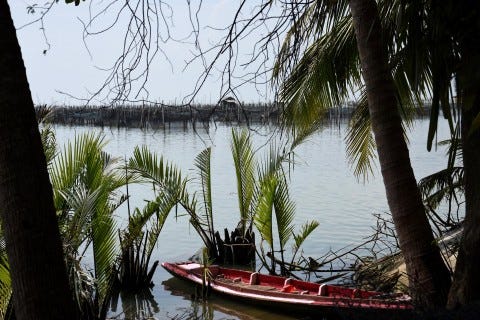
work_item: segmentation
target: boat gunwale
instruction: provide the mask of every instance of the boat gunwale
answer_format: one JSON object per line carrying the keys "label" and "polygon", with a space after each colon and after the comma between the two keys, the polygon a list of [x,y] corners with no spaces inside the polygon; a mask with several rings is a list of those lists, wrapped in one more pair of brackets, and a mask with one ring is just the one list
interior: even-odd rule
{"label": "boat gunwale", "polygon": [[[279,286],[272,285],[272,290],[259,289],[255,284],[251,285],[246,281],[253,272],[241,270],[225,268],[217,266],[212,266],[208,268],[213,270],[214,278],[210,280],[210,287],[214,291],[235,297],[239,297],[252,300],[257,300],[266,302],[303,305],[311,307],[326,308],[343,308],[369,310],[409,310],[413,308],[409,301],[388,299],[362,298],[335,296],[321,296],[312,292],[305,294],[285,292],[281,292]],[[169,263],[163,262],[162,266],[173,275],[189,280],[202,286],[201,272],[203,267],[199,264],[195,264],[190,262],[174,263]],[[215,278],[221,273],[225,274],[225,271],[245,275],[241,278],[240,283],[234,282],[228,278]],[[278,276],[258,274],[261,276],[279,281],[287,278]],[[296,284],[312,284],[314,283],[298,280],[294,280]],[[345,288],[349,290],[353,293],[355,289]],[[327,285],[336,288],[344,288],[342,287]],[[260,282],[260,287],[265,285]],[[182,266],[188,266],[183,269]]]}

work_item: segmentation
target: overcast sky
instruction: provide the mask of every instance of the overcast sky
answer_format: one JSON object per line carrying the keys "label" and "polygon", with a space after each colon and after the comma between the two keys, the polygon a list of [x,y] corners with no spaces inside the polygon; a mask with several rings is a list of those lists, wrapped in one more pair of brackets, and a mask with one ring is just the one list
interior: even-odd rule
{"label": "overcast sky", "polygon": [[[100,69],[110,68],[121,52],[121,47],[127,23],[126,14],[120,16],[117,26],[108,32],[87,38],[87,48],[83,40],[83,29],[81,21],[89,21],[89,10],[98,11],[98,7],[89,8],[91,3],[105,5],[106,1],[83,1],[80,6],[68,5],[60,0],[45,17],[44,22],[46,40],[41,29],[42,25],[38,23],[16,30],[20,43],[34,102],[42,104],[82,104],[62,92],[78,97],[87,98],[94,91],[98,89],[109,73]],[[139,96],[150,100],[179,103],[184,97],[192,92],[202,69],[200,61],[183,71],[186,61],[192,57],[194,48],[193,44],[181,43],[170,41],[160,45],[166,56],[159,53],[150,67],[150,75],[147,87],[149,92],[148,97],[144,92]],[[199,16],[202,26],[200,30],[200,41],[203,49],[218,41],[221,33],[203,26],[225,27],[231,21],[237,5],[237,1],[225,0],[209,0],[203,2]],[[173,16],[168,22],[172,36],[179,40],[189,36],[192,30],[186,0],[166,1],[171,5]],[[9,0],[14,22],[17,28],[39,17],[42,11],[38,8],[34,14],[27,13],[28,6],[39,1],[21,0]],[[197,102],[216,102],[220,94],[220,81],[218,74],[209,78],[205,87],[196,98]],[[268,94],[262,97],[259,93],[269,92],[265,87],[256,88],[249,86],[239,91],[239,98],[245,101],[262,101],[271,100]],[[114,20],[116,10],[114,6],[97,20],[107,24]],[[98,22],[92,30],[98,30],[103,26]],[[166,38],[166,29],[162,27],[160,33]],[[243,44],[249,51],[252,44],[248,42]],[[188,37],[189,42],[193,41],[194,37]],[[169,10],[165,8],[167,15]]]}

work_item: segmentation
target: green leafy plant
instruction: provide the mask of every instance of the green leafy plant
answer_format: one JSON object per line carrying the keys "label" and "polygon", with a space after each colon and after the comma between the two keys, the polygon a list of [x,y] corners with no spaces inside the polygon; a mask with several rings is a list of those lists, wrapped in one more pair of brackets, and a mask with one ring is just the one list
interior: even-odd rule
{"label": "green leafy plant", "polygon": [[[76,294],[77,304],[82,314],[91,319],[105,319],[108,305],[117,272],[119,260],[119,245],[117,237],[117,226],[113,213],[126,199],[118,190],[125,185],[126,179],[120,159],[114,158],[102,151],[106,143],[100,135],[90,134],[85,134],[75,137],[74,141],[66,144],[53,160],[49,168],[54,194],[54,201],[57,211],[59,226],[63,239],[66,255],[67,265],[74,288],[79,290]],[[81,264],[83,253],[91,249],[93,260],[93,270],[89,272],[83,270]]]}
{"label": "green leafy plant", "polygon": [[208,215],[208,210],[203,214],[198,214],[197,202],[195,195],[190,196],[186,189],[187,179],[182,177],[181,173],[175,166],[164,161],[163,157],[158,156],[153,153],[146,147],[138,148],[134,149],[134,155],[129,161],[128,167],[135,177],[144,182],[148,182],[153,184],[155,193],[161,192],[169,197],[175,206],[181,206],[189,216],[191,224],[199,235],[207,248],[211,249],[215,247],[215,240],[212,236],[212,232],[208,228],[209,225],[213,225]]}
{"label": "green leafy plant", "polygon": [[[306,222],[301,228],[298,234],[294,233],[295,206],[290,197],[288,186],[288,180],[283,167],[283,163],[288,162],[293,151],[293,148],[297,146],[316,130],[310,127],[309,131],[298,131],[292,142],[290,147],[279,148],[274,145],[271,146],[270,151],[263,163],[258,169],[258,186],[256,193],[255,213],[253,219],[255,225],[261,236],[262,240],[260,246],[259,257],[263,265],[268,269],[270,273],[275,274],[277,269],[276,265],[279,264],[281,275],[290,275],[295,258],[302,245],[305,240],[319,225],[317,221]],[[288,264],[285,256],[287,243],[293,238],[294,240],[292,247],[292,256],[291,260]],[[268,247],[268,251],[266,254],[262,243],[266,243]],[[268,264],[267,256],[271,260]]]}
{"label": "green leafy plant", "polygon": [[10,274],[7,256],[6,249],[6,245],[5,240],[3,236],[3,233],[0,222],[0,319],[9,319],[9,313],[11,301],[12,291]]}
{"label": "green leafy plant", "polygon": [[149,270],[151,256],[165,222],[170,212],[177,202],[176,198],[171,194],[164,192],[160,192],[156,199],[147,203],[147,205],[141,210],[136,208],[133,215],[129,219],[128,229],[119,233],[121,248],[121,262],[119,267],[118,282],[118,287],[123,290],[134,291],[134,292],[143,290],[152,286],[152,278],[159,262],[155,261]]}

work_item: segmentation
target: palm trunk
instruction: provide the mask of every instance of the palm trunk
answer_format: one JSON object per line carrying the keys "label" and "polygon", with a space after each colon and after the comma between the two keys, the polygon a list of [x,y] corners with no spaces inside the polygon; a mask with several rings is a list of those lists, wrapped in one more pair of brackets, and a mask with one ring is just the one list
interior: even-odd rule
{"label": "palm trunk", "polygon": [[458,85],[460,89],[458,93],[459,101],[462,111],[461,125],[465,189],[465,218],[463,224],[464,229],[456,265],[453,284],[449,294],[448,307],[453,308],[460,307],[480,300],[480,259],[480,141],[480,128],[470,133],[475,118],[480,114],[480,68],[478,64],[480,57],[477,47],[478,31],[478,27],[470,31],[473,37],[466,37],[462,44],[462,67],[458,73]]}
{"label": "palm trunk", "polygon": [[419,306],[426,307],[444,306],[450,285],[450,278],[448,270],[440,255],[439,249],[434,240],[431,229],[424,208],[411,165],[397,104],[393,80],[388,66],[386,48],[383,43],[381,29],[376,2],[372,0],[350,0],[350,5],[362,69],[362,74],[365,82],[370,115],[388,202],[392,215],[399,240],[400,248],[404,256],[410,283],[411,295]]}
{"label": "palm trunk", "polygon": [[0,0],[0,76],[0,214],[5,235],[12,280],[14,308],[17,319],[74,319],[75,315],[73,299],[69,289],[67,275],[64,263],[60,237],[53,202],[52,189],[49,180],[45,158],[34,113],[34,109],[19,46],[9,8],[6,0]]}

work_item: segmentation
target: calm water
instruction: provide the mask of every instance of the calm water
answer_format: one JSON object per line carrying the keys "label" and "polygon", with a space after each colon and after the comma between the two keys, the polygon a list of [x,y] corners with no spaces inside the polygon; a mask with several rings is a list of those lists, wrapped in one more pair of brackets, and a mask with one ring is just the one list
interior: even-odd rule
{"label": "calm water", "polygon": [[[301,225],[305,220],[317,219],[320,225],[304,246],[305,256],[318,257],[329,250],[360,242],[370,232],[375,220],[371,214],[388,211],[382,180],[379,171],[365,183],[358,183],[345,157],[345,124],[328,126],[296,150],[296,164],[291,176],[290,190],[296,205],[296,225]],[[220,125],[206,132],[201,130],[195,133],[182,127],[153,131],[145,131],[138,129],[105,129],[85,127],[56,127],[58,144],[61,145],[76,134],[88,131],[102,132],[109,142],[105,150],[115,156],[128,158],[136,145],[145,145],[174,163],[186,174],[193,175],[193,162],[196,155],[208,146],[213,146],[212,172],[214,220],[217,229],[232,228],[237,223],[238,217],[235,176],[230,151],[231,127]],[[272,313],[249,305],[239,304],[213,296],[208,303],[196,303],[191,301],[192,288],[181,281],[174,279],[162,269],[157,269],[154,279],[155,285],[150,296],[143,299],[123,297],[111,314],[125,316],[129,319],[192,319],[295,319],[295,317]],[[166,223],[153,258],[163,261],[175,261],[188,258],[203,245],[185,217],[175,220],[173,214]],[[446,163],[443,149],[430,153],[426,151],[427,120],[418,120],[415,126],[409,133],[411,159],[417,179],[442,169]],[[150,186],[131,186],[132,205],[142,207],[144,200],[149,198]],[[267,141],[269,129],[261,128],[258,133],[253,133],[254,143],[259,149]],[[136,303],[144,312],[132,312]],[[119,212],[119,220],[124,222],[124,212]],[[441,130],[440,138],[446,137],[446,130]]]}

